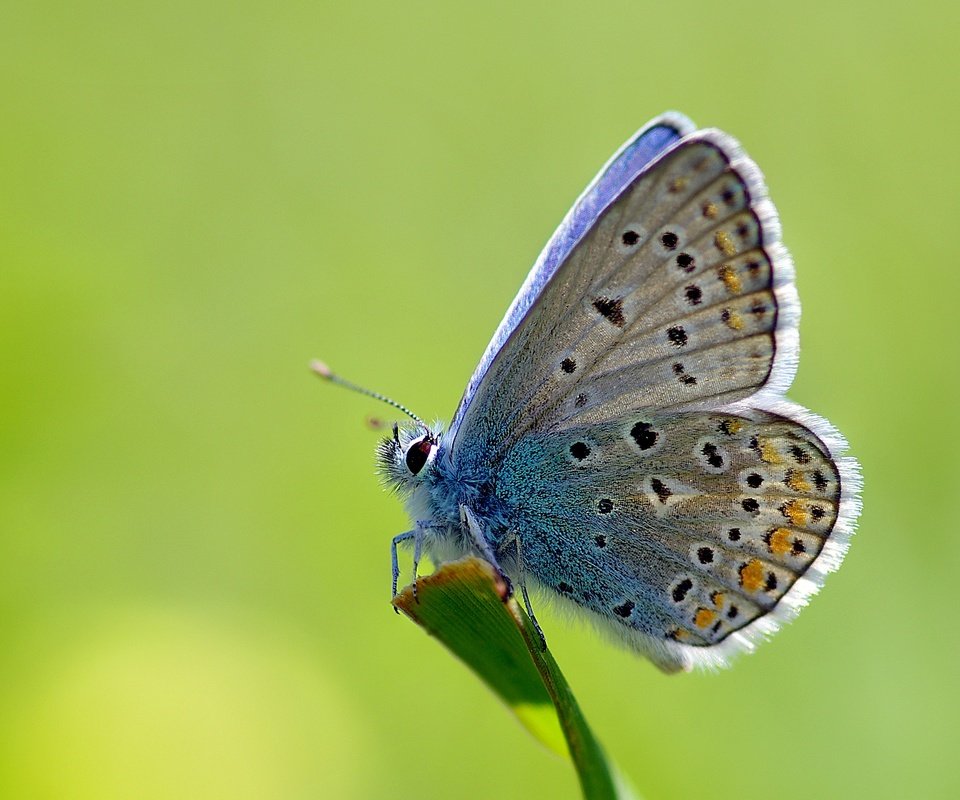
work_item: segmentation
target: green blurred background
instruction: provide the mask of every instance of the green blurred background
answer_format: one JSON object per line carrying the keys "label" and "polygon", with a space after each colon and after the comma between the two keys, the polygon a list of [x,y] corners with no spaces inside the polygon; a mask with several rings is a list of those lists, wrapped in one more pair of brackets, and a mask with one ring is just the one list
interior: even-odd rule
{"label": "green blurred background", "polygon": [[724,674],[671,677],[543,611],[548,638],[599,737],[648,798],[957,797],[957,577],[960,573],[956,478],[958,373],[956,248],[942,239],[958,226],[957,4],[534,3],[94,3],[76,3],[4,3],[0,50],[0,796],[14,798],[576,797],[574,771],[539,748],[467,670],[389,606],[388,539],[407,524],[401,505],[381,491],[372,472],[376,436],[363,422],[386,408],[316,382],[306,364],[319,355],[353,379],[389,393],[427,417],[450,417],[475,363],[540,247],[595,170],[644,121],[668,107],[735,134],[765,171],[799,269],[804,357],[791,397],[829,417],[846,433],[865,469],[865,513],[847,563],[795,625]]}

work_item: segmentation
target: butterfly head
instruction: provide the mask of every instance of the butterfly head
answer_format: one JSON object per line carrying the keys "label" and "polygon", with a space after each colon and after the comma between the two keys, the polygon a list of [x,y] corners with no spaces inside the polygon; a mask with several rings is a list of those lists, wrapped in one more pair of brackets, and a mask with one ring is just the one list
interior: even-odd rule
{"label": "butterfly head", "polygon": [[436,456],[441,436],[439,429],[434,432],[416,415],[403,405],[377,392],[372,391],[337,376],[323,361],[315,360],[311,364],[312,371],[319,377],[348,389],[381,401],[405,413],[413,422],[401,426],[395,423],[392,429],[392,436],[381,441],[377,449],[378,470],[384,477],[388,485],[397,490],[411,492],[421,483],[424,476],[429,473]]}
{"label": "butterfly head", "polygon": [[400,426],[394,423],[392,436],[384,439],[380,442],[377,452],[379,470],[389,485],[401,491],[412,491],[428,472],[435,459],[439,444],[439,434],[432,432],[421,424]]}

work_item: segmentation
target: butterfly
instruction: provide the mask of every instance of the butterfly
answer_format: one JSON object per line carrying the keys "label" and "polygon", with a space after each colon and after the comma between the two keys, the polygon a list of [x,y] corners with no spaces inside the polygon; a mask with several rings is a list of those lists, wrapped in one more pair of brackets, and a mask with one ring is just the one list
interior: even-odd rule
{"label": "butterfly", "polygon": [[[423,552],[439,563],[471,553],[482,556],[519,589],[535,623],[528,587],[585,617],[667,672],[724,665],[792,617],[841,563],[860,510],[860,470],[841,435],[828,422],[784,398],[797,368],[799,304],[791,261],[759,169],[732,137],[716,129],[697,129],[687,117],[670,111],[650,121],[615,154],[578,199],[542,252],[485,351],[448,428],[432,428],[397,403],[412,419],[378,445],[378,466],[387,483],[404,495],[415,526],[392,540],[394,595],[398,577],[397,545],[413,543],[414,577]],[[319,374],[356,388],[318,364]]]}

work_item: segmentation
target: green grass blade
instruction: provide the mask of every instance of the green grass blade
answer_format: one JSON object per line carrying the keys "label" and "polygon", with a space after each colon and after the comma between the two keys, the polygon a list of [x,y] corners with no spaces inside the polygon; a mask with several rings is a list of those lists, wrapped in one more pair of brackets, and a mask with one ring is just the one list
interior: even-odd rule
{"label": "green grass blade", "polygon": [[477,558],[467,558],[441,566],[433,575],[418,580],[416,600],[411,586],[404,589],[394,601],[394,605],[440,641],[483,680],[508,706],[527,729],[548,748],[571,759],[578,773],[584,797],[590,800],[624,800],[635,797],[616,773],[589,727],[570,688],[549,651],[542,648],[540,639],[530,619],[506,589],[487,562]]}

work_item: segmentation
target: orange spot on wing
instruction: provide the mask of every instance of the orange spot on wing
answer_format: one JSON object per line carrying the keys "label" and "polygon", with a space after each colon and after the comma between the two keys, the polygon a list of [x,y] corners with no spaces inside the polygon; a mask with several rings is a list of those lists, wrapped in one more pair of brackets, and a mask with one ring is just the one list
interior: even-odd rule
{"label": "orange spot on wing", "polygon": [[716,591],[711,595],[711,599],[715,606],[719,608],[722,608],[725,601],[725,592]]}
{"label": "orange spot on wing", "polygon": [[811,484],[806,480],[802,471],[796,470],[788,470],[786,474],[785,481],[786,485],[792,490],[798,492],[805,493],[811,491]]}
{"label": "orange spot on wing", "polygon": [[735,269],[728,264],[724,264],[718,270],[718,277],[724,284],[727,290],[731,294],[739,294],[742,290],[742,283]]}
{"label": "orange spot on wing", "polygon": [[702,607],[697,609],[694,619],[695,624],[700,628],[704,628],[710,625],[714,620],[716,616],[716,611]]}
{"label": "orange spot on wing", "polygon": [[798,527],[803,527],[809,520],[809,512],[799,500],[790,500],[783,505],[781,509],[783,513],[790,521],[793,526]]}
{"label": "orange spot on wing", "polygon": [[782,555],[788,552],[792,549],[791,530],[784,528],[777,528],[771,532],[769,539],[769,545],[771,552],[777,555]]}
{"label": "orange spot on wing", "polygon": [[762,460],[766,463],[773,464],[779,464],[783,462],[782,456],[778,452],[774,443],[768,439],[761,438],[758,443]]}
{"label": "orange spot on wing", "polygon": [[683,177],[677,177],[670,182],[669,189],[670,193],[676,193],[681,191],[686,188],[688,182],[687,178]]}
{"label": "orange spot on wing", "polygon": [[723,424],[725,432],[731,435],[737,435],[743,428],[743,421],[733,418],[729,418],[724,420]]}
{"label": "orange spot on wing", "polygon": [[762,563],[758,560],[754,559],[740,568],[739,573],[741,585],[748,591],[757,591],[763,584],[764,575]]}
{"label": "orange spot on wing", "polygon": [[715,203],[708,201],[703,205],[702,210],[703,216],[709,219],[713,219],[717,217],[718,213],[718,209]]}
{"label": "orange spot on wing", "polygon": [[718,231],[714,237],[714,243],[718,250],[726,256],[733,256],[738,252],[731,236],[725,231]]}
{"label": "orange spot on wing", "polygon": [[744,325],[743,317],[737,312],[727,308],[722,315],[723,322],[732,330],[739,331],[743,329]]}

